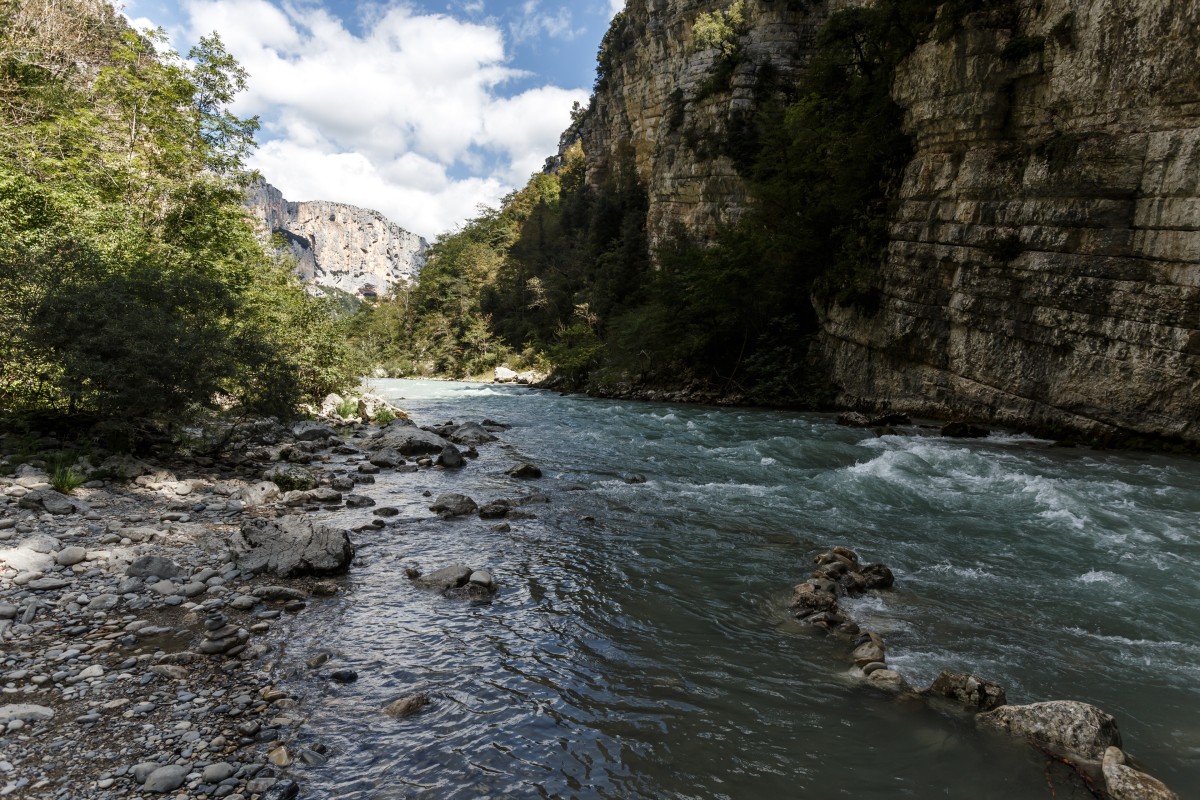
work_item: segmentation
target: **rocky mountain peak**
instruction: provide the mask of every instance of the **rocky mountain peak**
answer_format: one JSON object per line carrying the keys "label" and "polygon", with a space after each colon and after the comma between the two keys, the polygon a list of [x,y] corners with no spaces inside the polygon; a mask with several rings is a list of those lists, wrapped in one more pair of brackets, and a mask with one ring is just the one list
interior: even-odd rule
{"label": "rocky mountain peak", "polygon": [[287,241],[297,261],[299,275],[304,281],[317,286],[339,290],[360,297],[382,296],[396,283],[413,283],[425,262],[425,253],[429,246],[425,239],[394,224],[379,212],[346,204],[324,201],[289,202],[281,191],[265,181],[257,181],[247,191],[247,205],[269,235],[279,234]]}

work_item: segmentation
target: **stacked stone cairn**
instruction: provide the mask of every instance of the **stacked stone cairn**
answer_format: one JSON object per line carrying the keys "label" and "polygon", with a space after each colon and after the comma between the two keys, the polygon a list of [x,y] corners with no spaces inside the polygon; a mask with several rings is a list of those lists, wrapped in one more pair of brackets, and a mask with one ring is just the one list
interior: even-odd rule
{"label": "stacked stone cairn", "polygon": [[1177,796],[1159,780],[1129,765],[1115,718],[1095,706],[1077,701],[1051,701],[1019,706],[1008,705],[1005,690],[995,683],[967,674],[944,670],[929,688],[913,689],[900,673],[888,667],[886,642],[875,632],[862,629],[839,604],[839,599],[892,588],[895,581],[892,571],[883,564],[861,565],[858,554],[846,547],[835,547],[814,557],[817,567],[808,580],[794,587],[789,609],[797,619],[853,643],[852,661],[870,686],[905,696],[947,702],[973,712],[978,725],[1026,739],[1031,745],[1072,766],[1094,793],[1101,784],[1111,800],[1178,800]]}

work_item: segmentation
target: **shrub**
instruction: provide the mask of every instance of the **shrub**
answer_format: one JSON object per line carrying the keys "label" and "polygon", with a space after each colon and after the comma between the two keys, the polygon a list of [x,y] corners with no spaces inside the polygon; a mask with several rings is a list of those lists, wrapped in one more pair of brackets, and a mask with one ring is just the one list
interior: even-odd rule
{"label": "shrub", "polygon": [[343,400],[338,406],[336,410],[338,415],[343,418],[349,418],[358,416],[358,401],[352,398],[348,398]]}
{"label": "shrub", "polygon": [[387,425],[396,420],[397,416],[388,408],[382,408],[374,417],[374,423],[382,427]]}

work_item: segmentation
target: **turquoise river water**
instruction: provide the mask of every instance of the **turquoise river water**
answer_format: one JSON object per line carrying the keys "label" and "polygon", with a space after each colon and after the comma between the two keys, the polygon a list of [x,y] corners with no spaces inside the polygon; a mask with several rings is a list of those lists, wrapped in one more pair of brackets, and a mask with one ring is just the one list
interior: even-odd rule
{"label": "turquoise river water", "polygon": [[[836,426],[831,416],[594,400],[511,387],[379,380],[372,385],[424,424],[491,418],[514,426],[459,472],[384,473],[362,492],[402,512],[385,530],[355,534],[360,551],[339,599],[311,608],[281,658],[314,711],[302,735],[329,747],[329,763],[294,769],[308,796],[354,800],[406,798],[792,798],[1051,798],[1043,756],[1022,743],[979,731],[969,717],[877,693],[851,676],[848,646],[788,618],[790,587],[808,576],[816,549],[841,543],[894,568],[896,590],[852,602],[856,620],[886,637],[890,662],[915,685],[926,685],[945,667],[1001,682],[1013,703],[1072,698],[1094,703],[1117,717],[1128,752],[1185,798],[1200,794],[1200,461],[1162,456],[1051,447],[1051,443],[1010,435],[968,442],[927,435],[883,436]],[[504,533],[476,517],[442,522],[428,511],[423,491],[465,493],[480,501],[540,492],[553,499]],[[471,604],[417,589],[403,576],[406,565],[429,571],[455,562],[494,570],[501,588],[492,604]],[[357,669],[359,682],[345,686],[322,680],[302,665],[322,649],[336,654],[329,666]],[[419,690],[433,699],[426,711],[403,720],[381,714],[384,704]],[[524,459],[542,467],[543,479],[519,482],[504,471]],[[1090,797],[1051,769],[1057,798]],[[329,515],[347,527],[373,518],[369,509]]]}

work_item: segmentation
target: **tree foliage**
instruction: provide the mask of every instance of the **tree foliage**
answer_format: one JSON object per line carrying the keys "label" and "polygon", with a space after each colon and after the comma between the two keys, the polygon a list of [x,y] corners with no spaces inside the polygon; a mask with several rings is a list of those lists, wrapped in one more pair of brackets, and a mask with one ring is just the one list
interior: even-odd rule
{"label": "tree foliage", "polygon": [[228,105],[245,84],[245,74],[214,35],[201,40],[188,61],[161,49],[162,33],[140,34],[129,29],[110,6],[88,0],[57,0],[53,3],[0,3],[0,331],[0,409],[126,417],[176,415],[225,395],[256,408],[282,412],[353,377],[354,366],[329,315],[290,277],[287,261],[259,241],[242,206],[245,160],[258,122],[233,116]]}

